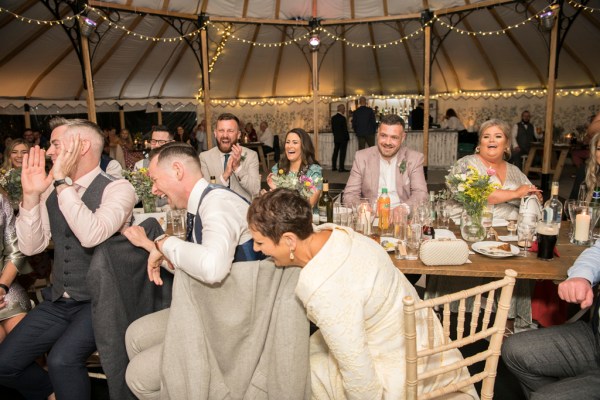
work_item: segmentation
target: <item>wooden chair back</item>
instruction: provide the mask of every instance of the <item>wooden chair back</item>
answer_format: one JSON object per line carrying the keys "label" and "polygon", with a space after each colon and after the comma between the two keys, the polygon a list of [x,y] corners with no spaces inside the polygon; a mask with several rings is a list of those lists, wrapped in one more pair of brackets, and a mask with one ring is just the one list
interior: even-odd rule
{"label": "wooden chair back", "polygon": [[[492,399],[497,367],[511,299],[517,273],[513,270],[507,269],[503,279],[444,296],[417,302],[410,296],[404,297],[404,324],[406,348],[406,400],[427,400],[453,393],[482,380],[481,400]],[[490,340],[486,350],[482,351],[459,362],[428,370],[418,375],[418,360],[441,352],[459,348],[486,338]],[[485,360],[484,371],[466,379],[428,393],[417,394],[418,382],[469,366]],[[415,313],[425,312],[428,337],[420,339],[421,349],[417,349],[417,334]],[[443,337],[440,344],[434,346],[434,319],[438,317],[434,311],[443,305]],[[450,340],[450,302],[459,301],[459,309],[456,330],[456,340]],[[465,320],[466,300],[472,297],[474,301],[473,309],[467,333],[465,329]],[[493,310],[496,290],[501,289],[494,322],[490,327],[490,317]],[[482,301],[486,302],[481,326],[478,326]]]}

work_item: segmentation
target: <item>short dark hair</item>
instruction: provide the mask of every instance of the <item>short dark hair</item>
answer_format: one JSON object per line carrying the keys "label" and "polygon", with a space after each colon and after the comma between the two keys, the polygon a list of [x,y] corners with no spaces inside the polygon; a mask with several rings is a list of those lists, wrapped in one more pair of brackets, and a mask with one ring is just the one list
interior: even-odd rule
{"label": "short dark hair", "polygon": [[176,158],[180,159],[182,158],[189,159],[192,163],[195,166],[199,169],[201,169],[200,162],[196,150],[190,145],[186,143],[180,142],[170,142],[158,148],[152,150],[149,155],[149,161],[156,157],[158,157],[157,161],[160,162],[164,160],[172,158]]}
{"label": "short dark hair", "polygon": [[152,127],[150,134],[151,137],[154,132],[167,132],[170,140],[172,140],[174,139],[174,135],[166,126],[162,125],[156,125]]}
{"label": "short dark hair", "polygon": [[279,188],[266,193],[256,198],[250,206],[247,215],[248,226],[270,239],[275,243],[279,243],[281,238],[284,233],[289,232],[293,233],[301,239],[306,239],[313,233],[312,220],[312,210],[308,201],[297,192],[297,191],[283,188]]}
{"label": "short dark hair", "polygon": [[230,120],[235,120],[237,124],[238,128],[239,131],[240,129],[240,122],[238,118],[233,114],[229,113],[223,113],[218,116],[217,121]]}
{"label": "short dark hair", "polygon": [[404,128],[405,127],[405,123],[403,119],[399,116],[395,114],[387,114],[383,116],[382,116],[380,120],[380,124],[383,125],[383,124],[388,125],[400,125]]}

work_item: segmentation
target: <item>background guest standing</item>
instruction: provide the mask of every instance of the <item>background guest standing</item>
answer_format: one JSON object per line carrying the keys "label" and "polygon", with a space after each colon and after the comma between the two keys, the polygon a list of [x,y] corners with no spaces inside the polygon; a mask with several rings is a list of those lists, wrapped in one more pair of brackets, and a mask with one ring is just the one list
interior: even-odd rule
{"label": "background guest standing", "polygon": [[[334,148],[332,158],[332,170],[335,171],[337,169],[341,172],[348,172],[345,169],[345,161],[348,142],[350,140],[345,112],[345,106],[341,104],[337,106],[337,112],[331,119],[331,123],[334,139]],[[337,167],[336,169],[338,154],[339,152],[339,169]]]}
{"label": "background guest standing", "polygon": [[359,141],[358,148],[360,150],[370,146],[374,146],[377,127],[374,110],[366,106],[367,102],[365,97],[360,97],[359,102],[359,107],[354,112],[352,118],[352,127]]}

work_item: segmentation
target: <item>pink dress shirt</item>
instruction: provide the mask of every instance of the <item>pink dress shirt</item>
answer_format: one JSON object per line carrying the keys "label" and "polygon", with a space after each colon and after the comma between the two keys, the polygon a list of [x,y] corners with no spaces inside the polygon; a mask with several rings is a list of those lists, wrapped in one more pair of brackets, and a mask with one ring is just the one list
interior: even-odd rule
{"label": "pink dress shirt", "polygon": [[[108,184],[103,193],[100,206],[94,212],[88,209],[81,199],[87,188],[101,171],[99,166],[87,174],[81,177],[70,187],[64,188],[58,196],[58,205],[72,231],[84,247],[94,247],[128,226],[132,216],[133,208],[136,202],[134,188],[127,180],[123,179],[116,180]],[[29,210],[25,210],[21,205],[16,223],[17,236],[20,250],[27,255],[32,255],[40,253],[48,246],[51,236],[48,211],[45,205],[47,199],[54,189],[53,184],[41,195],[40,203]]]}

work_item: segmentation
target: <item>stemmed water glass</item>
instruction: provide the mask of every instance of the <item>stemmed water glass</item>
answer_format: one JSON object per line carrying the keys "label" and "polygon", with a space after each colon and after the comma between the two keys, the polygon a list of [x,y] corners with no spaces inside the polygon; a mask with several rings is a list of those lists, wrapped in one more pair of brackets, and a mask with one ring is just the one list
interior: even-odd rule
{"label": "stemmed water glass", "polygon": [[489,238],[489,232],[493,222],[493,205],[487,205],[483,208],[482,215],[482,219],[481,221],[482,225],[485,229],[485,239]]}

